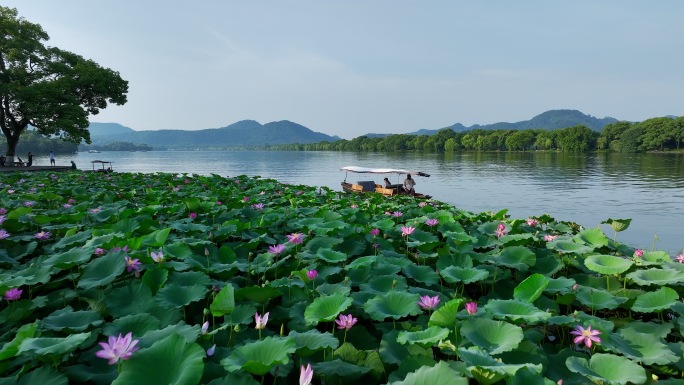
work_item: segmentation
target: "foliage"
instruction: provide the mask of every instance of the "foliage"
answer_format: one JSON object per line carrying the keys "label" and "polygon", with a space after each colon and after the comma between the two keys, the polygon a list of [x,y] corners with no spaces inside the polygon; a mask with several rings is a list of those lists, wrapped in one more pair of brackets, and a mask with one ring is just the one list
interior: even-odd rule
{"label": "foliage", "polygon": [[[197,385],[273,383],[298,384],[300,366],[312,363],[315,383],[413,384],[442,383],[513,384],[643,383],[656,376],[665,384],[682,377],[683,265],[661,251],[644,252],[641,256],[595,229],[585,230],[573,223],[560,223],[543,214],[533,224],[498,213],[469,213],[437,201],[420,201],[406,196],[356,195],[250,177],[114,173],[106,175],[74,172],[57,173],[6,173],[0,185],[1,230],[0,262],[0,384],[111,384],[154,383]],[[112,366],[96,355],[102,341],[129,333],[138,341],[131,354]],[[579,327],[600,332],[590,349],[572,331]],[[425,309],[417,305],[422,295],[440,300],[435,309]],[[255,329],[255,314],[270,316],[262,329]],[[408,239],[401,236],[402,225],[417,228]],[[305,234],[302,244],[292,244],[287,235]],[[499,238],[493,231],[503,222],[509,233]],[[428,228],[424,220],[439,217],[439,225]],[[337,323],[341,316],[355,318],[354,323]],[[383,236],[372,236],[370,230],[382,226]],[[627,220],[607,220],[622,229]],[[399,219],[386,215],[397,210],[405,213]],[[40,233],[51,233],[45,240],[35,238]]]}

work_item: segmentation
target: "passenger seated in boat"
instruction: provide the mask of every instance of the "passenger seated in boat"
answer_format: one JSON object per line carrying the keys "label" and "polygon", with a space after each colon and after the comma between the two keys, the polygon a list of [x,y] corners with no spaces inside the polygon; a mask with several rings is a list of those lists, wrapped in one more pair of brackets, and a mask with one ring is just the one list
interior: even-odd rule
{"label": "passenger seated in boat", "polygon": [[414,187],[416,183],[415,182],[412,178],[410,174],[406,174],[408,175],[404,181],[404,189],[407,193],[411,195],[415,195],[415,191]]}
{"label": "passenger seated in boat", "polygon": [[384,178],[385,188],[393,188],[392,184],[391,183],[388,178]]}

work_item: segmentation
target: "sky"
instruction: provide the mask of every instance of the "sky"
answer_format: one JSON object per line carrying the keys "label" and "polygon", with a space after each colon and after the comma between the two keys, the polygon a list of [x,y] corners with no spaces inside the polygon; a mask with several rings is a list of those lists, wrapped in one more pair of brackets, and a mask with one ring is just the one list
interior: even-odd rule
{"label": "sky", "polygon": [[18,9],[19,16],[41,25],[51,38],[46,44],[70,51],[117,71],[129,84],[128,102],[122,106],[112,105],[89,119],[93,122],[115,122],[136,130],[182,129],[189,130],[223,127],[248,118],[263,124],[287,119],[319,132],[350,139],[368,133],[405,133],[423,129],[437,129],[460,123],[467,125],[523,121],[550,109],[576,109],[599,118],[609,116],[622,120],[639,121],[666,115],[684,115],[683,24],[684,0],[585,0],[563,1],[535,0],[438,0],[423,2],[399,0],[296,1],[282,0],[211,0],[195,1],[163,0],[3,0],[2,5]]}

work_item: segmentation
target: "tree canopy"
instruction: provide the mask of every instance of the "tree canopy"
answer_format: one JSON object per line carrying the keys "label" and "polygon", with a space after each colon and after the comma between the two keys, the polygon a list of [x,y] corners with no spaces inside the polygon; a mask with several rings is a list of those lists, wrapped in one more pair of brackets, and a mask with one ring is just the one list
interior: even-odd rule
{"label": "tree canopy", "polygon": [[90,143],[88,116],[97,114],[110,103],[121,105],[127,102],[128,82],[120,77],[118,72],[102,67],[93,61],[67,51],[44,45],[50,38],[40,25],[32,23],[19,16],[15,8],[0,7],[0,127],[7,140],[7,157],[14,156],[20,136],[31,125],[37,133],[47,136],[56,136],[66,141],[78,144],[82,141]]}

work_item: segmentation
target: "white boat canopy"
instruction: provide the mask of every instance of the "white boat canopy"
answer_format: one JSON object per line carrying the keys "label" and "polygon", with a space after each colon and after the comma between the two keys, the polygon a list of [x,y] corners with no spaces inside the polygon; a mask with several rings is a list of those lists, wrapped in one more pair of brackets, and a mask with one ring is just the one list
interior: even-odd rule
{"label": "white boat canopy", "polygon": [[382,174],[408,174],[429,177],[429,174],[417,171],[400,169],[380,168],[372,168],[353,166],[347,166],[340,168],[341,171],[359,173]]}

